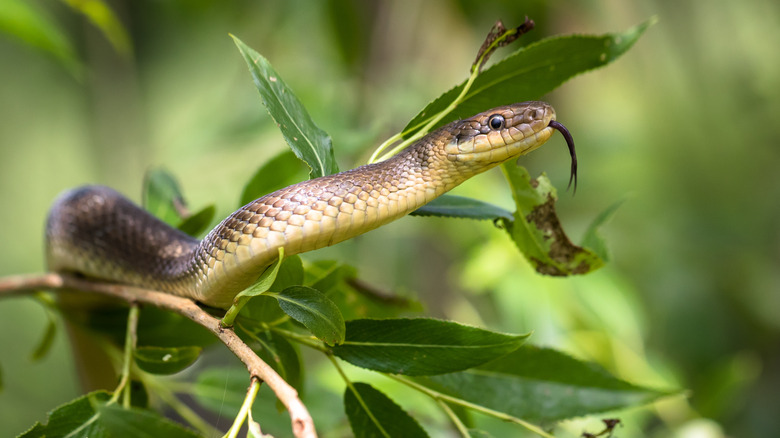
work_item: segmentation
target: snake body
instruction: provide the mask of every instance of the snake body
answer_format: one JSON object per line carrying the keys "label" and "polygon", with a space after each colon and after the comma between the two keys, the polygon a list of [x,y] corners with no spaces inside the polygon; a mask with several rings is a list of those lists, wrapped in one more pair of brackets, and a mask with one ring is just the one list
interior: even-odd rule
{"label": "snake body", "polygon": [[253,283],[267,266],[278,258],[278,248],[283,246],[285,255],[301,253],[337,243],[381,226],[411,212],[475,175],[506,161],[536,149],[549,139],[556,126],[554,109],[545,102],[525,102],[493,109],[447,125],[427,135],[388,160],[295,184],[264,196],[240,208],[220,223],[201,242],[165,224],[111,189],[99,186],[87,186],[66,192],[56,200],[49,214],[46,229],[47,262],[52,271],[65,272],[163,291],[190,298],[211,306],[225,308],[231,305],[235,295]]}

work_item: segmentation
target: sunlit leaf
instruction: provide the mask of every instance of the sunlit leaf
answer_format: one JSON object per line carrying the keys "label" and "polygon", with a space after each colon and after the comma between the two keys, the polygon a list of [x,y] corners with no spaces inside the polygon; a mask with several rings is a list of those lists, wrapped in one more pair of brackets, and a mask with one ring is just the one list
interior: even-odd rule
{"label": "sunlit leaf", "polygon": [[279,249],[279,256],[275,262],[264,271],[255,283],[238,294],[235,299],[252,297],[257,296],[269,290],[274,283],[281,264],[284,258],[283,256],[284,252],[282,246]]}
{"label": "sunlit leaf", "polygon": [[[486,69],[478,76],[462,103],[451,113],[434,126],[434,129],[451,121],[478,113],[497,106],[537,99],[551,91],[572,77],[590,70],[607,65],[627,51],[656,19],[652,18],[621,33],[601,35],[573,35],[550,37],[521,48],[501,61]],[[403,132],[404,138],[408,138],[433,116],[444,110],[463,90],[466,81],[445,93],[430,103],[408,123]]]}
{"label": "sunlit leaf", "polygon": [[512,219],[512,213],[502,208],[486,202],[471,198],[454,195],[445,194],[435,199],[422,207],[411,213],[411,215],[420,216],[428,216],[451,217],[484,220],[494,220],[499,218]]}
{"label": "sunlit leaf", "polygon": [[56,59],[77,78],[81,78],[83,74],[83,67],[78,59],[72,44],[59,25],[51,20],[31,2],[24,0],[3,0],[0,9],[0,31],[17,38],[29,46],[47,53]]}
{"label": "sunlit leaf", "polygon": [[367,319],[347,321],[346,325],[347,331],[344,343],[333,348],[333,352],[339,357],[357,366],[383,372],[416,376],[442,374],[467,369],[487,362],[515,350],[524,342],[528,335],[510,335],[440,320],[422,318],[418,319],[385,319],[381,320]]}
{"label": "sunlit leaf", "polygon": [[297,157],[304,161],[311,168],[310,177],[314,178],[339,172],[334,156],[330,137],[316,125],[301,103],[265,58],[234,36],[234,41],[245,60],[266,108],[279,127],[285,139]]}
{"label": "sunlit leaf", "polygon": [[461,372],[415,379],[439,391],[460,399],[523,419],[533,421],[553,421],[647,403],[670,393],[636,386],[616,378],[595,364],[579,360],[555,350],[530,346],[524,346],[509,354],[479,367]]}
{"label": "sunlit leaf", "polygon": [[289,287],[301,285],[304,279],[304,271],[301,258],[297,254],[289,257],[285,257],[276,275],[275,280],[268,290],[273,291],[281,291]]}
{"label": "sunlit leaf", "polygon": [[512,163],[506,163],[501,167],[510,184],[516,205],[513,221],[503,220],[505,228],[525,257],[539,273],[554,276],[566,276],[576,274],[584,274],[600,268],[605,263],[595,253],[573,244],[566,235],[555,211],[555,203],[557,196],[555,189],[544,174],[533,181],[525,169]]}
{"label": "sunlit leaf", "polygon": [[178,347],[150,347],[142,346],[137,348],[133,353],[136,363],[142,370],[155,374],[173,374],[181,371],[192,365],[199,356],[202,350],[200,346]]}
{"label": "sunlit leaf", "polygon": [[331,345],[343,342],[345,335],[345,325],[344,320],[337,306],[322,293],[312,288],[304,286],[291,286],[280,292],[268,293],[264,294],[277,299],[282,310],[291,317],[305,326],[314,336]]}
{"label": "sunlit leaf", "polygon": [[347,387],[344,396],[344,406],[353,433],[356,438],[391,437],[425,437],[429,436],[416,420],[407,413],[389,397],[366,383],[357,382],[353,384],[354,389]]}
{"label": "sunlit leaf", "polygon": [[164,169],[160,168],[157,168],[147,171],[144,177],[143,199],[142,203],[143,207],[153,215],[171,226],[175,226],[180,223],[183,218],[189,215],[183,195],[177,180],[171,173]]}
{"label": "sunlit leaf", "polygon": [[286,150],[268,161],[259,168],[243,189],[240,202],[242,206],[247,204],[258,198],[275,191],[306,179],[305,167],[292,151]]}
{"label": "sunlit leaf", "polygon": [[197,237],[204,233],[213,220],[216,212],[216,208],[214,204],[212,204],[205,207],[199,211],[189,216],[180,222],[177,228],[191,236]]}

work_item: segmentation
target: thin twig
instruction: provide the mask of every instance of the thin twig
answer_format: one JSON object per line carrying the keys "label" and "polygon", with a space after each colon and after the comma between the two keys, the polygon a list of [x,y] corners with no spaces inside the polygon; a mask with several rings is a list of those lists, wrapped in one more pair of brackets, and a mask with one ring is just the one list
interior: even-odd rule
{"label": "thin twig", "polygon": [[53,290],[65,289],[96,293],[113,297],[131,303],[144,303],[182,315],[211,331],[245,364],[252,378],[260,379],[268,385],[287,409],[291,417],[293,434],[297,437],[313,438],[317,436],[311,416],[299,397],[297,391],[285,381],[230,329],[222,328],[219,319],[210,315],[191,300],[161,292],[121,285],[100,282],[53,273],[48,274],[12,276],[0,278],[0,297],[28,294],[42,289]]}

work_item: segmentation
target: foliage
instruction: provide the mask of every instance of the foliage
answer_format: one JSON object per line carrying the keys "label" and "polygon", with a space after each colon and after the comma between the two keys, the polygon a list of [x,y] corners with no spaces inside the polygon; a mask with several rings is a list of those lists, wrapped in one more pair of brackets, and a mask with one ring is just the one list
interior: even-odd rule
{"label": "foliage", "polygon": [[[381,314],[358,317],[351,305],[378,300],[350,282],[358,276],[353,268],[337,261],[305,265],[298,256],[285,257],[281,250],[277,262],[266,270],[255,285],[241,293],[223,321],[293,386],[302,390],[304,365],[299,348],[307,347],[328,357],[345,382],[344,409],[355,436],[428,436],[420,422],[393,399],[367,383],[352,382],[336,358],[389,377],[435,400],[463,436],[466,426],[452,408],[476,412],[518,424],[542,436],[550,436],[542,427],[527,421],[541,422],[547,427],[554,421],[645,403],[669,394],[623,382],[591,364],[549,349],[523,345],[529,335],[508,334],[425,317],[405,318],[409,303],[401,300],[383,302]],[[541,96],[575,75],[608,64],[630,48],[649,25],[650,21],[617,35],[552,37],[521,49],[483,72],[481,63],[474,66],[470,79],[431,102],[395,139],[408,142],[454,118],[494,106]],[[503,169],[514,196],[515,213],[471,198],[445,196],[416,212],[420,216],[490,219],[501,225],[523,254],[541,274],[561,276],[590,273],[604,264],[606,249],[596,229],[614,209],[596,219],[585,241],[593,250],[572,244],[562,229],[554,208],[557,193],[545,176],[534,179],[523,169],[507,163]],[[117,398],[133,399],[132,385],[120,386],[113,395],[102,392],[88,394],[51,412],[47,425],[38,424],[21,436],[103,436],[130,429],[135,436],[192,436],[196,434],[146,409],[117,404]],[[296,96],[264,57],[234,37],[265,105],[295,155],[309,167],[311,178],[338,172],[330,137],[316,125]],[[195,362],[205,346],[196,337],[168,339],[165,344],[144,335],[153,326],[142,317],[138,325],[139,345],[131,347],[133,364],[127,373],[165,401],[204,436],[211,431],[191,415],[188,408],[171,396],[173,386],[158,376],[182,372]],[[212,221],[216,209],[210,205],[191,215],[176,179],[167,171],[155,170],[146,175],[144,193],[145,207],[166,222],[192,235],[201,234]],[[216,368],[201,371],[192,391],[204,408],[221,411],[223,404],[238,412],[246,391],[246,378],[228,385]],[[286,151],[262,166],[242,190],[242,204],[276,188],[283,176],[296,168],[297,161]],[[464,433],[479,436],[479,430]]]}

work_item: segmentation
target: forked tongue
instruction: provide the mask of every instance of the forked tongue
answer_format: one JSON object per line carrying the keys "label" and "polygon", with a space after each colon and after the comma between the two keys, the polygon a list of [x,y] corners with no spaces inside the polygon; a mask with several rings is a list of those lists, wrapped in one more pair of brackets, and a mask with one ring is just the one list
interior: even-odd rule
{"label": "forked tongue", "polygon": [[577,183],[577,160],[574,142],[570,133],[566,127],[553,119],[548,126],[560,131],[566,140],[571,157],[571,163],[570,178],[567,190],[572,186],[572,181],[574,184],[574,189],[573,193],[576,193]]}

